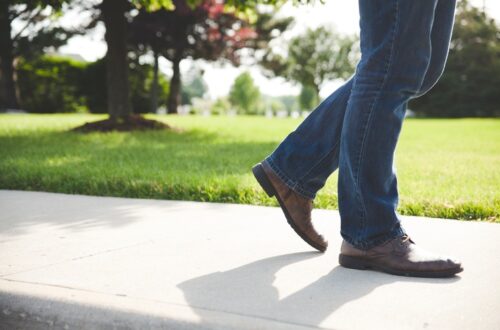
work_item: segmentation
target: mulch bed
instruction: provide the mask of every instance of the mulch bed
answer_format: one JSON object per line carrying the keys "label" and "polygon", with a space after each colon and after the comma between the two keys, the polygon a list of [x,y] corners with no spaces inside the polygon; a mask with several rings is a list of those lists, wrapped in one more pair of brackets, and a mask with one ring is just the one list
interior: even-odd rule
{"label": "mulch bed", "polygon": [[107,119],[99,121],[92,122],[88,122],[81,126],[74,128],[73,131],[86,133],[89,132],[100,132],[123,131],[150,130],[159,130],[172,129],[172,127],[162,122],[155,120],[147,119],[139,115],[133,115],[125,119],[115,120]]}

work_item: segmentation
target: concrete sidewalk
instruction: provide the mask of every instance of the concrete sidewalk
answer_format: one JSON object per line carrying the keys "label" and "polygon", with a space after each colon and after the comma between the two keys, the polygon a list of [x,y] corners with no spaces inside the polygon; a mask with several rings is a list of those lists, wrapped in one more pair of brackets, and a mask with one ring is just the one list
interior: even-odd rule
{"label": "concrete sidewalk", "polygon": [[422,279],[399,277],[368,271],[347,270],[338,266],[337,259],[340,242],[338,212],[318,210],[313,214],[317,228],[329,238],[330,247],[326,254],[316,253],[292,232],[278,208],[239,205],[94,197],[32,192],[0,191],[0,329],[294,329],[317,328],[352,329],[500,329],[500,224],[405,217],[404,226],[418,244],[434,251],[456,256],[463,261],[465,271],[452,279]]}

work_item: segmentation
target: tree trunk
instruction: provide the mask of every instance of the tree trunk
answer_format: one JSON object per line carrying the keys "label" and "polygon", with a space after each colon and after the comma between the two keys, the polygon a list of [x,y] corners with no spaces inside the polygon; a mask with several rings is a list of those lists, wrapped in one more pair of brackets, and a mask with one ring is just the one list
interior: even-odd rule
{"label": "tree trunk", "polygon": [[111,120],[128,120],[132,113],[130,98],[128,75],[128,66],[126,40],[126,21],[125,14],[128,4],[127,0],[103,0],[102,9],[106,31],[105,38],[107,45],[106,63],[107,81],[107,103],[108,110]]}
{"label": "tree trunk", "polygon": [[314,84],[313,86],[315,93],[316,102],[319,102],[320,100],[320,87],[318,85]]}
{"label": "tree trunk", "polygon": [[11,37],[11,24],[9,14],[9,8],[8,1],[0,1],[0,111],[3,111],[7,109],[18,109],[19,107],[15,86],[14,78],[13,55],[13,43]]}
{"label": "tree trunk", "polygon": [[159,60],[159,55],[157,51],[154,51],[154,58],[153,79],[151,89],[151,111],[152,113],[156,113],[158,108],[158,82]]}
{"label": "tree trunk", "polygon": [[174,114],[178,113],[177,109],[180,102],[181,83],[180,76],[180,59],[176,59],[172,62],[173,68],[173,75],[170,82],[170,88],[168,97],[167,104],[168,113]]}

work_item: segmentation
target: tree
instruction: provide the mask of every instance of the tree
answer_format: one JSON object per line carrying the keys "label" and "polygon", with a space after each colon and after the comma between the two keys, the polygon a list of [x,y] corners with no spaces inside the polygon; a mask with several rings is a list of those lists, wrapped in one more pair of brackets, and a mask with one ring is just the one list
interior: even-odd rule
{"label": "tree", "polygon": [[[95,62],[87,64],[81,84],[82,94],[85,96],[87,105],[89,111],[95,113],[107,113],[106,65],[105,59],[101,59]],[[131,105],[134,113],[137,114],[150,112],[150,99],[153,76],[153,69],[152,65],[144,63],[142,64],[133,59],[129,66],[129,81]],[[158,94],[161,99],[165,101],[168,94],[168,82],[166,76],[160,75],[158,87]],[[165,105],[164,101],[161,105]]]}
{"label": "tree", "polygon": [[[132,116],[130,102],[128,81],[127,52],[126,42],[127,38],[126,13],[134,6],[152,11],[162,9],[184,8],[189,9],[201,4],[204,0],[102,0],[100,7],[106,30],[106,39],[108,50],[106,57],[107,61],[107,81],[109,122],[95,123],[95,125],[85,125],[84,130],[93,129],[114,129],[122,123],[128,123],[133,119],[138,119]],[[12,18],[8,11],[10,5],[21,3],[30,9],[51,6],[59,9],[63,4],[71,0],[34,0],[30,1],[12,0],[11,1],[1,1],[0,15],[0,86],[4,92],[1,96],[2,101],[0,105],[9,103],[15,93],[12,76],[12,41],[8,38],[10,34],[10,25]],[[248,13],[255,9],[257,3],[277,4],[275,0],[249,1],[236,1],[227,1],[227,7],[237,8],[242,12]],[[180,87],[180,72],[174,67],[173,89]],[[218,5],[222,1],[214,0]],[[127,129],[134,128],[129,125]],[[156,127],[160,125],[149,125]]]}
{"label": "tree", "polygon": [[194,98],[201,98],[207,93],[208,87],[206,83],[203,78],[203,71],[193,66],[188,73],[186,81],[182,84],[181,97],[181,104],[192,104],[191,100]]}
{"label": "tree", "polygon": [[247,46],[249,50],[253,51],[253,54],[257,61],[263,56],[260,54],[255,54],[259,51],[261,51],[265,54],[270,48],[270,42],[281,35],[285,31],[288,29],[293,22],[293,17],[276,17],[277,10],[266,12],[255,11],[257,16],[251,24],[251,25],[255,32],[255,37],[247,41]]}
{"label": "tree", "polygon": [[13,55],[13,48],[11,36],[11,23],[13,19],[11,12],[9,10],[9,3],[6,1],[1,1],[0,4],[0,110],[11,108],[18,108],[18,102],[15,89],[14,80]]}
{"label": "tree", "polygon": [[416,112],[427,116],[442,117],[476,117],[491,116],[496,117],[500,116],[500,95],[499,91],[500,81],[500,29],[496,22],[479,9],[470,5],[468,1],[461,1],[458,5],[455,24],[451,42],[449,55],[446,68],[441,78],[434,88],[422,97],[412,100],[409,107]]}
{"label": "tree", "polygon": [[[204,0],[129,0],[103,0],[100,6],[106,30],[105,38],[107,45],[106,61],[107,65],[107,91],[109,119],[100,122],[88,123],[78,129],[86,131],[91,130],[134,129],[135,122],[141,128],[149,127],[156,128],[161,128],[166,126],[159,123],[132,115],[132,111],[128,81],[127,40],[129,40],[126,17],[126,13],[131,9],[131,4],[142,9],[140,15],[145,16],[149,11],[164,12],[175,12],[181,15],[182,19],[174,21],[172,15],[163,18],[167,28],[176,31],[181,38],[172,38],[174,43],[184,46],[189,40],[185,36],[184,31],[191,21],[190,14],[196,6],[202,4]],[[176,109],[180,96],[180,75],[179,64],[182,57],[180,52],[171,52],[174,72],[170,87],[168,109]],[[153,29],[154,35],[161,35],[161,30]],[[157,77],[158,67],[156,61],[155,70],[155,77]],[[209,2],[221,3],[220,1],[214,0]]]}
{"label": "tree", "polygon": [[258,108],[260,97],[260,92],[258,88],[254,83],[252,78],[249,72],[242,72],[235,80],[233,85],[230,90],[229,99],[232,105],[237,109],[239,113],[251,114],[255,114],[258,112]]}
{"label": "tree", "polygon": [[210,110],[211,114],[214,115],[220,115],[225,114],[230,110],[231,106],[230,102],[225,98],[218,98],[213,104]]}
{"label": "tree", "polygon": [[[29,112],[40,113],[70,112],[87,111],[94,113],[107,113],[106,68],[105,58],[91,63],[63,56],[45,55],[27,59],[23,57],[18,60],[16,67],[16,81],[20,97],[22,109]],[[151,64],[132,62],[129,71],[129,81],[131,96],[131,103],[135,113],[144,113],[149,111],[150,92],[153,70]],[[159,83],[159,94],[162,100],[166,100],[168,92],[168,82],[164,76],[160,76]]]}
{"label": "tree", "polygon": [[298,102],[296,95],[283,95],[276,98],[284,105],[284,106],[286,110],[289,114],[293,111],[297,110],[298,106]]}
{"label": "tree", "polygon": [[101,7],[106,30],[105,35],[106,43],[108,47],[106,55],[108,112],[112,121],[127,121],[132,113],[132,109],[130,101],[130,96],[128,78],[128,63],[127,56],[126,35],[127,21],[126,23],[125,13],[129,8],[129,4],[127,0],[104,0]]}
{"label": "tree", "polygon": [[[276,6],[280,6],[288,1],[286,0],[229,0],[225,2],[229,5],[244,11],[249,11],[254,10],[256,6],[260,4],[264,4]],[[291,0],[295,4],[303,4],[314,3],[316,0]],[[324,3],[325,0],[317,0],[321,3]]]}
{"label": "tree", "polygon": [[352,52],[355,41],[354,37],[342,37],[337,35],[332,30],[325,27],[320,27],[315,30],[309,29],[303,34],[292,39],[289,44],[286,56],[278,55],[270,49],[260,63],[267,70],[270,76],[280,76],[290,79],[313,89],[318,97],[321,86],[328,79],[346,78],[353,73],[356,59]]}
{"label": "tree", "polygon": [[159,55],[166,57],[172,63],[173,73],[170,85],[170,91],[167,105],[169,113],[177,113],[177,107],[180,102],[181,91],[180,62],[187,57],[194,59],[203,59],[211,61],[223,59],[227,60],[234,64],[238,64],[239,60],[238,50],[246,46],[247,41],[257,36],[247,22],[233,13],[224,12],[224,6],[220,1],[212,0],[206,0],[192,9],[184,2],[178,1],[174,9],[163,9],[152,12],[142,10],[134,19],[131,25],[131,30],[135,31],[133,40],[137,43],[149,46],[152,50],[156,62]]}
{"label": "tree", "polygon": [[[86,130],[103,129],[107,130],[116,128],[123,129],[131,129],[134,127],[128,124],[133,119],[137,121],[138,117],[132,117],[129,95],[129,88],[127,84],[127,74],[126,56],[127,48],[125,44],[128,39],[127,30],[125,23],[125,15],[128,10],[128,0],[103,0],[101,7],[106,30],[106,39],[108,50],[106,57],[108,65],[107,72],[108,106],[110,117],[109,121],[84,125],[81,129]],[[132,4],[148,11],[173,10],[186,12],[203,3],[204,0],[130,0]],[[174,52],[172,61],[174,73],[171,82],[168,104],[169,111],[175,111],[180,97],[180,75],[179,64],[182,58]],[[229,0],[226,7],[232,7],[247,13],[254,11],[257,3],[266,3],[275,5],[283,1],[269,0],[248,1],[236,0]],[[158,77],[158,56],[155,56],[155,77]],[[158,127],[163,127],[148,120],[147,126]],[[221,0],[212,0],[213,3],[222,4]],[[206,41],[214,43],[215,40],[207,39]],[[175,28],[182,31],[182,25]],[[171,27],[175,22],[168,22]],[[156,90],[156,78],[155,83],[153,90]],[[126,125],[121,125],[122,121]]]}
{"label": "tree", "polygon": [[20,58],[16,66],[17,80],[17,85],[20,97],[22,109],[29,112],[40,113],[69,112],[77,112],[85,109],[86,99],[82,93],[80,83],[84,80],[85,70],[87,64],[70,58],[51,56],[38,56],[40,57],[28,59]]}
{"label": "tree", "polygon": [[306,110],[311,111],[317,105],[319,100],[317,92],[313,87],[305,85],[303,85],[301,91],[299,95],[299,103],[302,110]]}
{"label": "tree", "polygon": [[[66,1],[62,0],[34,0],[30,1],[14,0],[2,0],[0,3],[0,111],[11,108],[15,109],[19,108],[19,102],[16,91],[14,76],[14,59],[16,56],[16,43],[25,41],[30,38],[21,34],[26,31],[36,23],[47,18],[49,16],[42,10],[48,7],[54,11],[59,10]],[[16,35],[12,36],[12,22],[16,19],[22,21],[23,25],[21,29]],[[39,45],[39,39],[30,45],[32,50],[35,45]],[[57,31],[52,31],[52,37],[57,36]],[[26,49],[27,42],[22,43]],[[39,28],[35,33],[41,31]]]}
{"label": "tree", "polygon": [[127,44],[128,34],[126,14],[132,9],[134,5],[144,8],[153,8],[172,7],[173,3],[169,0],[125,0],[103,0],[99,6],[106,30],[105,35],[105,40],[107,45],[106,62],[106,74],[107,104],[109,119],[86,124],[75,129],[83,131],[101,130],[105,131],[118,129],[119,130],[125,130],[151,128],[164,128],[168,126],[156,121],[145,119],[141,117],[132,115],[132,109],[130,97],[128,54]]}

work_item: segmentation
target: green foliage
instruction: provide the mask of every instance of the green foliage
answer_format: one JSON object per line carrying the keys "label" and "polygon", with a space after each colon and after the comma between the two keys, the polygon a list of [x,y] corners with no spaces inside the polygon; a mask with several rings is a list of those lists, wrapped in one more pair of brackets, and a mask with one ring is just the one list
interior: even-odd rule
{"label": "green foliage", "polygon": [[[175,1],[173,0],[131,0],[132,3],[138,7],[143,7],[150,11],[154,11],[162,9],[173,10],[175,7]],[[185,3],[194,8],[194,7],[203,3],[203,0],[185,0]],[[243,5],[243,3],[245,2],[241,1]]]}
{"label": "green foliage", "polygon": [[[134,113],[146,113],[151,111],[151,90],[153,79],[153,67],[149,64],[140,64],[132,61],[129,66],[129,80],[131,95],[132,108]],[[159,72],[158,81],[158,106],[165,105],[168,96],[169,84],[167,77]]]}
{"label": "green foliage", "polygon": [[269,108],[272,112],[274,115],[286,109],[283,103],[276,100],[274,100],[269,103]]}
{"label": "green foliage", "polygon": [[418,113],[428,116],[437,117],[500,117],[500,30],[498,24],[477,8],[472,6],[466,1],[461,1],[458,6],[455,25],[450,46],[450,51],[446,67],[442,77],[433,89],[424,96],[411,101],[410,108]]}
{"label": "green foliage", "polygon": [[41,113],[64,112],[75,112],[84,110],[85,99],[81,93],[79,84],[83,77],[85,68],[84,63],[65,58],[57,57],[48,57],[44,56],[28,62],[22,59],[18,65],[18,85],[20,93],[21,103],[22,108],[30,112]]}
{"label": "green foliage", "polygon": [[81,81],[82,94],[87,96],[86,99],[86,103],[90,112],[95,113],[107,113],[107,90],[106,86],[107,82],[106,77],[106,66],[105,59],[101,59],[91,63],[88,63],[86,68],[82,82]]}
{"label": "green foliage", "polygon": [[50,7],[56,10],[60,10],[65,3],[69,3],[73,0],[1,0],[3,1],[7,1],[12,5],[25,5],[27,10],[32,10],[36,8],[41,8]]}
{"label": "green foliage", "polygon": [[[84,80],[82,85],[83,93],[86,97],[89,111],[93,113],[107,113],[106,65],[105,60],[103,59],[89,64],[86,70]],[[135,113],[146,113],[150,111],[151,93],[151,89],[153,77],[153,67],[148,64],[140,64],[133,60],[129,66],[129,83],[130,87],[132,108]],[[159,86],[158,90],[159,106],[164,105],[168,94],[169,84],[165,76],[159,74]]]}
{"label": "green foliage", "polygon": [[324,81],[331,79],[346,78],[353,73],[357,57],[352,55],[355,42],[355,37],[343,37],[336,34],[332,29],[324,27],[320,27],[315,30],[309,29],[302,35],[296,37],[291,40],[288,47],[288,53],[286,57],[276,54],[271,51],[264,57],[261,63],[272,75],[284,77],[295,81],[303,85],[315,88],[318,94],[320,88]]}
{"label": "green foliage", "polygon": [[260,92],[258,88],[254,83],[252,78],[249,72],[244,72],[236,78],[230,91],[229,98],[232,105],[237,109],[239,114],[256,114],[263,111],[259,110],[260,101]]}
{"label": "green foliage", "polygon": [[[279,15],[277,10],[265,11],[262,10],[255,13],[256,17],[251,25],[255,32],[254,38],[248,39],[247,42],[247,46],[248,50],[266,50],[270,49],[270,42],[284,33],[294,22],[294,17],[283,17]],[[259,60],[262,55],[258,52],[251,52],[250,54],[254,56],[256,60]]]}
{"label": "green foliage", "polygon": [[218,98],[213,104],[211,110],[211,114],[216,115],[220,115],[227,114],[231,107],[231,105],[227,98]]}
{"label": "green foliage", "polygon": [[187,79],[187,83],[182,85],[181,94],[181,104],[192,104],[192,98],[201,98],[207,93],[208,87],[200,73],[197,73]]}
{"label": "green foliage", "polygon": [[[0,115],[0,189],[38,190],[77,194],[149,198],[276,205],[275,200],[267,197],[252,176],[251,167],[269,154],[285,136],[299,124],[300,120],[287,118],[271,119],[258,116],[167,116],[151,116],[150,118],[168,122],[181,130],[122,133],[123,132],[79,134],[67,131],[88,121],[103,119],[103,115],[72,115]],[[396,155],[400,193],[400,212],[410,215],[500,221],[500,119],[435,120],[407,119],[403,130]],[[335,172],[315,199],[315,206],[321,208],[337,208],[337,181]]]}
{"label": "green foliage", "polygon": [[67,40],[76,35],[83,33],[75,27],[71,28],[64,28],[55,23],[62,13],[63,4],[72,2],[72,0],[37,0],[33,1],[17,0],[2,0],[7,2],[8,6],[9,18],[12,30],[11,36],[12,44],[11,52],[16,57],[20,56],[24,58],[35,58],[43,55],[44,51],[49,48],[56,49],[66,44]]}
{"label": "green foliage", "polygon": [[20,36],[14,40],[14,56],[20,56],[27,59],[33,59],[43,55],[48,49],[57,49],[66,44],[69,39],[78,34],[76,31],[67,29],[60,27],[48,26],[48,27],[41,29],[34,35]]}
{"label": "green foliage", "polygon": [[[287,2],[287,0],[226,0],[226,5],[233,6],[240,9],[254,8],[260,4],[264,4],[276,6],[280,6]],[[325,0],[291,0],[292,3],[297,4],[303,4],[319,2],[320,3],[324,3]],[[190,0],[195,1],[197,0]]]}
{"label": "green foliage", "polygon": [[132,0],[132,3],[138,7],[143,7],[150,11],[153,11],[161,9],[166,9],[171,10],[175,7],[172,0]]}
{"label": "green foliage", "polygon": [[[228,12],[237,11],[240,17],[254,21],[258,18],[256,14],[258,5],[270,5],[276,7],[280,7],[288,1],[286,0],[226,0],[224,2],[226,11]],[[162,9],[171,10],[175,8],[175,0],[131,0],[132,4],[139,8],[142,7],[149,11],[154,11]],[[316,3],[314,2],[324,3],[325,0],[289,0],[295,5],[299,4]],[[203,3],[203,0],[185,0],[185,3],[193,9]]]}
{"label": "green foliage", "polygon": [[295,95],[284,95],[282,96],[277,97],[277,98],[283,105],[287,112],[290,113],[293,111],[299,110],[299,106],[297,98]]}
{"label": "green foliage", "polygon": [[297,95],[293,95],[271,96],[265,94],[261,96],[265,111],[271,111],[275,115],[281,111],[285,111],[289,114],[295,111],[299,110],[299,107]]}
{"label": "green foliage", "polygon": [[304,86],[303,84],[299,97],[299,103],[301,107],[302,110],[311,111],[318,105],[319,100],[319,96],[315,88],[310,86]]}
{"label": "green foliage", "polygon": [[[69,58],[50,56],[43,56],[32,60],[22,59],[18,66],[18,83],[20,92],[22,108],[30,112],[38,113],[75,112],[88,111],[96,113],[107,113],[106,104],[107,100],[106,93],[106,66],[103,59],[92,63],[80,62]],[[153,78],[153,70],[151,65],[131,62],[129,80],[131,88],[131,99],[134,112],[139,113],[144,113],[149,111],[151,83]],[[159,99],[164,103],[168,93],[168,83],[166,77],[159,75]]]}

